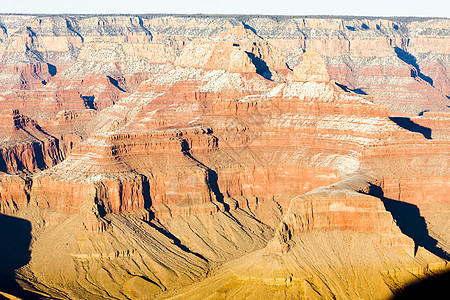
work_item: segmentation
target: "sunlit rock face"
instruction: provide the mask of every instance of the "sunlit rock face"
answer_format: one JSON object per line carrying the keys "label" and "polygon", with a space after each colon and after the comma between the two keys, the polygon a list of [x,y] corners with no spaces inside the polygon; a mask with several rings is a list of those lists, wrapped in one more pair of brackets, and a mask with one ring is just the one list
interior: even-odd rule
{"label": "sunlit rock face", "polygon": [[23,297],[35,293],[55,298],[87,299],[206,298],[242,299],[250,295],[263,299],[321,298],[388,298],[412,280],[445,271],[449,257],[450,159],[448,93],[448,19],[415,20],[243,17],[105,16],[0,16],[0,21],[0,129],[0,221],[5,230],[4,241],[10,241],[10,234],[24,235],[23,243],[12,243],[3,256],[17,265],[0,270],[10,284],[0,285],[0,290]]}

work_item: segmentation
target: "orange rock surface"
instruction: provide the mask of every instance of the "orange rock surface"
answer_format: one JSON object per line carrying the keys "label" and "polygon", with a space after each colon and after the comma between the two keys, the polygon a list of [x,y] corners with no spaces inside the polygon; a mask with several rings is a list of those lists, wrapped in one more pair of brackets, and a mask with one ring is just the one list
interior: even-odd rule
{"label": "orange rock surface", "polygon": [[[426,44],[445,36],[448,20],[407,21],[317,18],[215,18],[104,16],[52,16],[45,17],[0,15],[2,62],[0,89],[0,187],[0,214],[30,221],[32,238],[24,247],[32,253],[12,268],[22,288],[53,298],[131,299],[158,298],[242,298],[244,294],[266,299],[297,298],[381,298],[391,296],[412,279],[446,270],[450,252],[449,235],[450,154],[448,103],[448,74],[435,64],[439,57],[449,57],[445,44],[438,41],[432,55]],[[8,230],[15,231],[12,220],[5,223]],[[407,43],[402,32],[412,35]],[[31,53],[40,53],[40,59],[32,58]],[[425,34],[429,28],[436,37]]]}

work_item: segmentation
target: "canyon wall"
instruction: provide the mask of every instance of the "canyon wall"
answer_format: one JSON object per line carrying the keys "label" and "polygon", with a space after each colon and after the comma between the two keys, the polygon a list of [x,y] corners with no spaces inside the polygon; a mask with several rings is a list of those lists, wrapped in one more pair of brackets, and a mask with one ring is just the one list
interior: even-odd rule
{"label": "canyon wall", "polygon": [[[175,65],[186,66],[181,50],[185,47],[196,49],[198,58],[206,51],[205,45],[198,47],[192,41],[199,38],[218,39],[231,30],[234,37],[227,40],[237,45],[246,44],[244,51],[251,54],[247,60],[255,60],[258,71],[279,80],[297,65],[305,49],[314,49],[323,55],[331,78],[348,90],[373,97],[374,101],[387,107],[390,111],[405,114],[417,114],[426,110],[447,110],[449,91],[448,84],[449,80],[448,19],[344,18],[256,17],[246,16],[229,17],[133,16],[56,16],[2,15],[0,19],[0,44],[1,60],[2,108],[22,108],[34,118],[47,118],[61,110],[87,107],[101,109],[114,103],[131,92],[135,91],[141,82],[155,74],[165,73]],[[225,51],[227,42],[223,41],[216,52],[208,59],[222,65],[217,58],[221,51]],[[246,35],[241,33],[246,30],[250,32]]]}
{"label": "canyon wall", "polygon": [[[448,33],[450,26],[447,19],[322,18],[229,16],[206,17],[158,16],[42,16],[0,15],[0,128],[0,214],[30,221],[32,239],[23,250],[32,252],[11,270],[0,269],[0,275],[15,279],[20,288],[13,290],[0,284],[0,289],[20,296],[28,292],[59,298],[128,299],[221,297],[239,299],[246,295],[264,298],[385,298],[393,295],[414,277],[424,277],[448,269],[449,243],[450,144],[449,140]],[[8,231],[14,232],[14,222],[4,223]]]}

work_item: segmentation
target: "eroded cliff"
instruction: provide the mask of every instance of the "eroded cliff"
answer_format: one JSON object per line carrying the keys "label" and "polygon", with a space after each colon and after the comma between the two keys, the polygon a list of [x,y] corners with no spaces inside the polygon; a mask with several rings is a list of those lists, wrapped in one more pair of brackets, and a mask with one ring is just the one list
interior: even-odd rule
{"label": "eroded cliff", "polygon": [[[450,190],[448,124],[448,20],[412,20],[242,17],[104,16],[0,16],[0,20],[2,61],[0,95],[1,99],[0,198],[0,212],[31,222],[30,256],[23,257],[21,264],[14,267],[15,278],[22,289],[53,298],[142,299],[151,297],[241,299],[247,296],[258,298],[386,298],[413,279],[446,270],[450,250],[448,196]],[[14,276],[8,268],[1,276]],[[14,221],[6,224],[14,232]],[[5,292],[25,293],[19,289]]]}

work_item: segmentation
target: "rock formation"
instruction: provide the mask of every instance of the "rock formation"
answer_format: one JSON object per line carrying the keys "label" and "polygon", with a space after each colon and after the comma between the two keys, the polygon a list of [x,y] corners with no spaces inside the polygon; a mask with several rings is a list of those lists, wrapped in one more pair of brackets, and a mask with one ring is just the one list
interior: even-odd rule
{"label": "rock formation", "polygon": [[[1,16],[0,21],[1,80],[0,85],[0,213],[30,221],[32,239],[11,253],[31,253],[12,269],[0,269],[0,275],[18,282],[16,289],[0,284],[0,291],[20,296],[34,292],[44,297],[78,299],[215,298],[238,299],[248,296],[271,299],[280,298],[385,298],[394,294],[415,277],[424,277],[446,270],[450,255],[449,230],[450,158],[448,98],[448,19],[417,20],[242,17],[104,16]],[[16,223],[5,220],[5,226],[14,233]]]}

